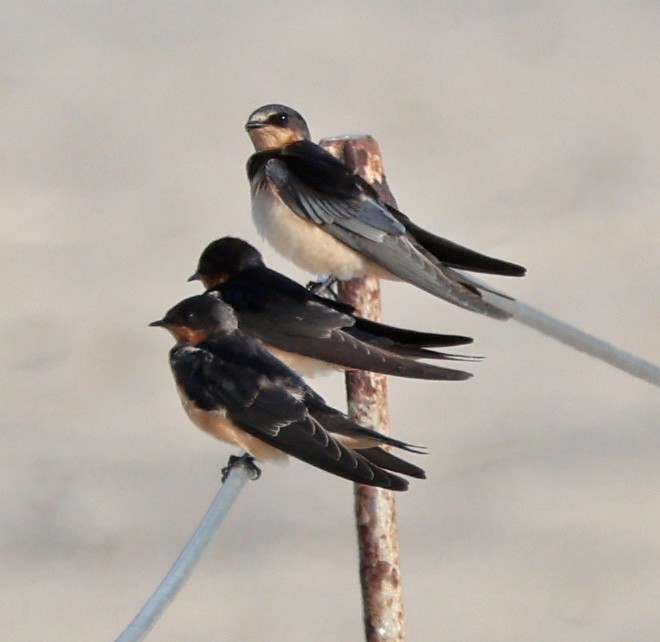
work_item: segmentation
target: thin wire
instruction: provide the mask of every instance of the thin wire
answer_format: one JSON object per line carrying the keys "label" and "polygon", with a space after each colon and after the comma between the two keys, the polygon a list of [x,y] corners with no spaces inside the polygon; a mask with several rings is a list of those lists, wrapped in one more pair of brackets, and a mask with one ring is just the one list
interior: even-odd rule
{"label": "thin wire", "polygon": [[251,474],[246,465],[236,465],[230,469],[228,477],[220,488],[201,522],[162,581],[135,617],[114,642],[136,642],[142,639],[154,625],[182,587],[205,549],[227,514]]}
{"label": "thin wire", "polygon": [[519,300],[513,299],[504,294],[500,295],[496,289],[471,275],[469,279],[485,288],[482,292],[483,298],[489,303],[512,315],[513,319],[546,335],[554,338],[565,344],[656,386],[660,386],[660,367],[642,358],[625,351],[605,341],[587,333],[545,312]]}

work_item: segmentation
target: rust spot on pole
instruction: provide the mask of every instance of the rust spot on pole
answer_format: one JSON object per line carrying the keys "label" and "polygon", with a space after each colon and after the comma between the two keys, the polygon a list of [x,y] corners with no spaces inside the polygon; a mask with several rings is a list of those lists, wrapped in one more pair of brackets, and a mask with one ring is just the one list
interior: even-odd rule
{"label": "rust spot on pole", "polygon": [[[405,642],[404,619],[398,549],[398,536],[394,495],[391,491],[365,486],[355,485],[355,509],[358,537],[366,642]],[[389,435],[389,422],[387,402],[387,383],[384,375],[367,372],[350,372],[345,375],[349,414],[356,422]],[[371,136],[342,136],[323,139],[320,144],[371,184],[385,202],[396,207],[396,203],[386,182],[378,144]],[[339,283],[340,300],[354,307],[360,316],[377,321],[381,321],[380,286],[377,277],[368,277]]]}

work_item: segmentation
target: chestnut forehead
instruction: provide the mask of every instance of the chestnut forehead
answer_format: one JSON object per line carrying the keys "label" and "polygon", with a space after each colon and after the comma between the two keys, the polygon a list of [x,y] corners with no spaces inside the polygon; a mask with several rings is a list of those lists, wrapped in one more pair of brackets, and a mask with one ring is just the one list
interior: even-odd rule
{"label": "chestnut forehead", "polygon": [[203,283],[208,288],[207,283],[212,285],[217,284],[221,284],[225,283],[230,280],[232,274],[226,271],[209,270],[201,275]]}
{"label": "chestnut forehead", "polygon": [[189,343],[198,343],[204,340],[208,335],[208,331],[197,329],[193,329],[184,325],[168,325],[167,328],[177,341]]}
{"label": "chestnut forehead", "polygon": [[257,150],[275,149],[283,147],[288,144],[300,140],[301,136],[294,129],[287,127],[278,127],[274,125],[267,126],[250,132],[250,136]]}
{"label": "chestnut forehead", "polygon": [[[282,113],[287,113],[275,110],[273,111],[258,113],[251,119],[260,122],[265,123],[269,123],[277,125],[279,123],[271,122],[277,120],[277,116]],[[288,120],[292,120],[292,116],[286,115],[289,116]]]}

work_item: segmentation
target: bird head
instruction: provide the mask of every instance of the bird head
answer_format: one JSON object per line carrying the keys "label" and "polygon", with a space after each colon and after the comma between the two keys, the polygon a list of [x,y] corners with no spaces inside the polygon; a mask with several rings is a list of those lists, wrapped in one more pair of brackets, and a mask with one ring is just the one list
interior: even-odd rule
{"label": "bird head", "polygon": [[253,246],[239,238],[231,237],[224,237],[210,243],[200,255],[196,272],[187,281],[200,280],[205,288],[209,289],[231,280],[244,271],[250,268],[264,266],[262,256]]}
{"label": "bird head", "polygon": [[261,107],[254,111],[249,117],[245,127],[254,145],[256,151],[277,150],[291,143],[310,138],[310,134],[305,120],[298,112],[287,106],[278,104],[270,104]]}
{"label": "bird head", "polygon": [[222,300],[217,293],[207,293],[185,299],[169,310],[162,319],[150,323],[149,327],[162,327],[168,330],[179,343],[198,343],[215,334],[228,334],[234,331],[238,326],[237,320],[232,308]]}

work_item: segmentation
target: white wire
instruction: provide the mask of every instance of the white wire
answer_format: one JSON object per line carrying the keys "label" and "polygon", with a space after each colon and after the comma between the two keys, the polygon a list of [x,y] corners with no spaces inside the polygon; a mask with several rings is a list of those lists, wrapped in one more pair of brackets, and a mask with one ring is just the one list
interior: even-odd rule
{"label": "white wire", "polygon": [[552,337],[573,348],[609,364],[625,372],[660,387],[660,367],[642,358],[627,352],[607,342],[585,332],[543,311],[521,301],[513,299],[504,294],[500,295],[493,287],[470,275],[470,280],[484,287],[482,294],[485,301],[512,315],[513,319],[546,335]]}
{"label": "white wire", "polygon": [[245,465],[236,465],[231,469],[227,478],[217,493],[203,519],[160,584],[135,617],[114,642],[136,642],[142,639],[154,625],[182,587],[206,547],[224,519],[251,474]]}

